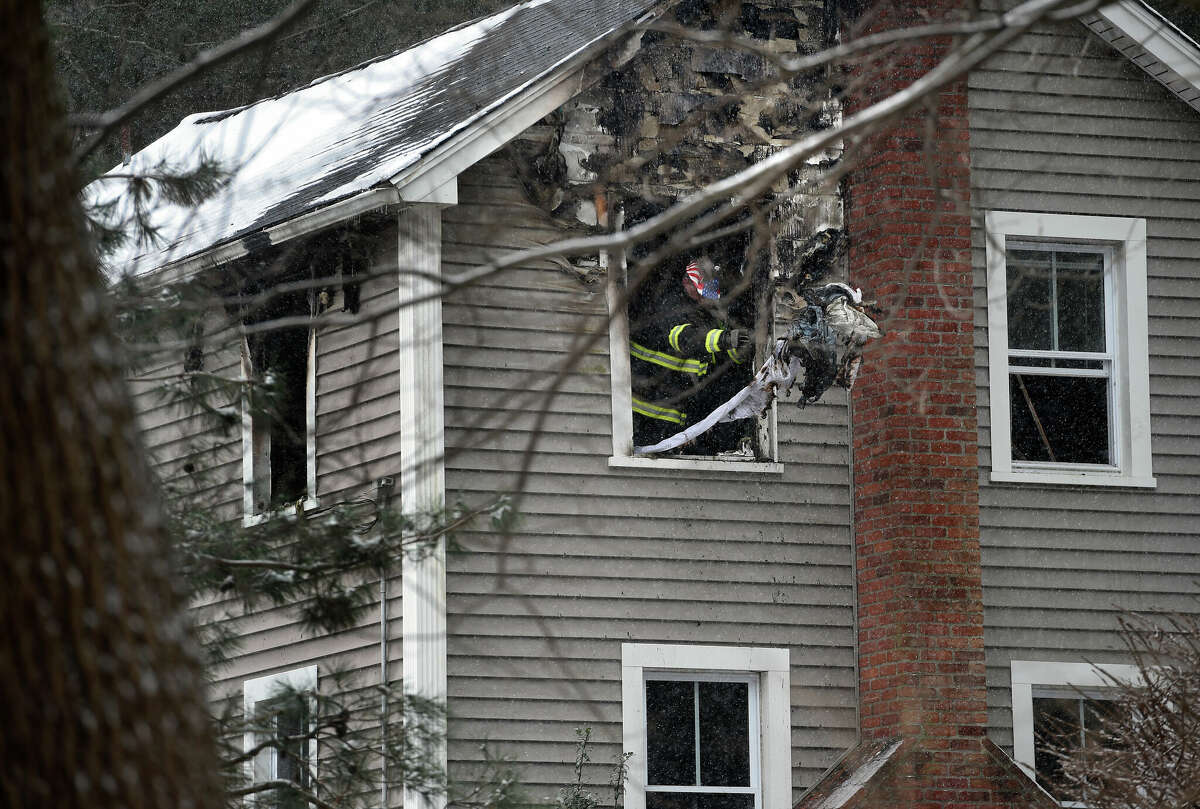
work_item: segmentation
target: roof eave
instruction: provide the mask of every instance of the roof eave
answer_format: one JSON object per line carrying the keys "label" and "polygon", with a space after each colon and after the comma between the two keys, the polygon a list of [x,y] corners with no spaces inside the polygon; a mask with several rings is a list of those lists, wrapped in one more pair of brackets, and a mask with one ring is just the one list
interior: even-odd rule
{"label": "roof eave", "polygon": [[396,188],[389,187],[371,188],[323,207],[315,209],[254,233],[244,235],[235,240],[219,244],[197,254],[171,262],[145,272],[143,278],[152,284],[169,282],[187,277],[199,271],[237,260],[254,251],[328,228],[370,212],[401,204],[402,200]]}
{"label": "roof eave", "polygon": [[[203,269],[232,261],[251,253],[250,243],[257,249],[277,244],[343,223],[372,210],[395,205],[426,203],[445,205],[457,203],[456,179],[459,174],[505,145],[520,133],[568,101],[582,90],[586,66],[632,26],[622,26],[578,51],[560,65],[471,120],[412,164],[389,179],[390,187],[374,188],[289,219],[255,233],[242,236],[150,271],[159,278],[179,278]],[[634,26],[658,12],[649,12],[630,24]]]}
{"label": "roof eave", "polygon": [[[513,96],[473,119],[415,163],[389,178],[404,200],[415,202],[427,201],[429,197],[475,163],[501,148],[522,132],[564,104],[584,89],[584,74],[586,66],[633,26],[659,13],[653,10],[627,26],[616,29],[575,53],[561,65],[532,82]],[[640,31],[628,36],[635,51],[639,43]],[[630,48],[618,57],[622,63],[633,55]]]}
{"label": "roof eave", "polygon": [[1154,10],[1139,0],[1120,0],[1083,17],[1083,23],[1192,108],[1200,112],[1200,46]]}

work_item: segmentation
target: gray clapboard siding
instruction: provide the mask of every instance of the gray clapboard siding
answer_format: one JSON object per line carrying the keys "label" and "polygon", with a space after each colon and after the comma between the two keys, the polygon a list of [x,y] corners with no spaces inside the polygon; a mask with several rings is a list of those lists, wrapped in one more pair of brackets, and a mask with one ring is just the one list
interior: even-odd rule
{"label": "gray clapboard siding", "polygon": [[[1079,24],[1041,27],[972,73],[969,80],[976,281],[976,376],[980,393],[981,516],[990,734],[997,743],[1011,746],[1010,661],[1014,659],[1122,661],[1115,629],[1117,608],[1196,610],[1191,595],[1200,560],[1195,541],[1200,509],[1195,493],[1200,489],[1200,366],[1195,343],[1200,330],[1200,185],[1200,117]],[[1095,490],[1086,488],[991,484],[988,480],[987,341],[982,212],[992,209],[1144,217],[1148,227],[1151,403],[1156,490]]]}
{"label": "gray clapboard siding", "polygon": [[325,329],[317,334],[317,489],[323,505],[360,496],[374,496],[375,482],[382,477],[399,477],[401,460],[399,456],[399,346],[397,306],[399,301],[395,228],[388,228],[379,236],[372,256],[369,276],[360,289],[360,316],[352,325]]}
{"label": "gray clapboard siding", "polygon": [[[852,569],[849,539],[845,400],[801,411],[790,401],[780,405],[780,446],[787,466],[783,478],[753,474],[609,469],[611,415],[606,306],[602,283],[587,286],[556,263],[542,261],[491,279],[444,301],[448,497],[478,502],[512,487],[535,429],[545,387],[583,335],[594,339],[579,363],[564,375],[532,456],[516,536],[505,540],[478,528],[458,537],[466,551],[448,558],[451,766],[469,773],[483,741],[518,758],[530,796],[549,796],[570,777],[575,726],[591,725],[596,736],[598,762],[614,757],[620,736],[620,645],[622,641],[788,646],[792,661],[794,786],[803,790],[855,739]],[[546,243],[565,235],[562,228],[528,203],[505,161],[490,158],[459,178],[459,205],[444,210],[444,273],[454,275],[509,249]]]}
{"label": "gray clapboard siding", "polygon": [[[376,478],[400,474],[398,407],[398,345],[395,309],[397,299],[395,231],[381,237],[372,272],[381,274],[363,282],[361,299],[363,316],[352,325],[320,328],[317,335],[317,407],[318,495],[323,506],[373,491]],[[316,663],[321,676],[336,667],[348,673],[359,687],[368,688],[378,682],[379,622],[378,604],[371,606],[356,627],[331,635],[309,635],[300,624],[295,610],[262,604],[247,614],[236,601],[219,596],[196,606],[206,623],[235,630],[241,641],[226,666],[215,673],[214,694],[227,694],[240,706],[241,684],[245,679]],[[135,383],[135,394],[147,447],[161,474],[170,481],[188,476],[210,482],[200,484],[196,496],[225,518],[241,518],[242,455],[240,426],[219,437],[207,432],[205,422],[184,408],[162,403],[150,383]],[[206,348],[205,370],[235,378],[240,374],[240,338],[229,332],[226,339]],[[398,580],[389,597],[389,668],[392,679],[399,680],[401,668],[400,622],[401,610]],[[153,368],[141,369],[143,376],[181,372],[183,352],[174,352]],[[183,472],[185,462],[196,467],[196,473]]]}
{"label": "gray clapboard siding", "polygon": [[[317,497],[323,507],[364,495],[374,497],[376,479],[400,476],[398,391],[399,379],[395,229],[389,229],[379,236],[368,276],[361,284],[359,317],[351,324],[318,328],[316,343],[316,401]],[[379,682],[379,603],[370,606],[356,626],[334,634],[306,634],[293,609],[263,609],[245,617],[234,618],[243,637],[242,654],[232,660],[223,678],[230,688],[239,687],[242,680],[271,671],[285,670],[314,662],[319,665],[319,676],[337,668],[350,676],[352,685],[367,689]],[[398,682],[401,674],[401,603],[398,579],[389,587],[389,678]]]}

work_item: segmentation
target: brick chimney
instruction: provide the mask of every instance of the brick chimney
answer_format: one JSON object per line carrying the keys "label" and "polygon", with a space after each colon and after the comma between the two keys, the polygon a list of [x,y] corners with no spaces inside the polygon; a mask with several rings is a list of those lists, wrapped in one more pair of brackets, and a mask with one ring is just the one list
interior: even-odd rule
{"label": "brick chimney", "polygon": [[[887,335],[868,360],[853,396],[854,505],[859,601],[860,714],[863,738],[921,737],[931,749],[948,749],[956,741],[981,739],[987,726],[979,532],[977,434],[969,200],[969,148],[965,78],[937,95],[935,121],[924,111],[904,119],[872,139],[848,181],[849,276],[853,284],[878,296],[888,313],[882,318]],[[925,40],[887,61],[873,77],[864,105],[902,89],[941,60],[947,40]],[[887,4],[876,19],[878,28],[920,25],[919,4]],[[932,19],[946,19],[959,4],[951,0],[924,4]]]}
{"label": "brick chimney", "polygon": [[[974,360],[967,91],[965,77],[930,99],[929,105],[847,151],[854,162],[846,187],[850,282],[883,305],[886,337],[870,347],[852,399],[854,531],[858,592],[858,652],[861,743],[800,802],[804,807],[899,806],[949,807],[1056,806],[986,735],[986,695],[979,517],[976,399]],[[899,91],[937,65],[951,45],[949,37],[913,41],[894,52],[875,53],[856,68],[853,107],[861,108]],[[882,2],[865,14],[871,32],[957,18],[962,0],[916,0],[906,3]]]}

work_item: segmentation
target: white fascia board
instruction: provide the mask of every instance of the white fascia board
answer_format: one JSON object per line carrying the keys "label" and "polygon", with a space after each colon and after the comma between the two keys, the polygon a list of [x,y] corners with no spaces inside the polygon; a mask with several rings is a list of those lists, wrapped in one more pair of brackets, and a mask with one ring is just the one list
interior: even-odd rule
{"label": "white fascia board", "polygon": [[[602,37],[581,49],[558,67],[475,120],[413,164],[389,179],[407,201],[434,201],[427,198],[428,192],[440,188],[476,163],[504,146],[519,134],[567,102],[582,90],[585,68],[592,60],[621,37],[610,34]],[[641,46],[641,32],[635,32],[626,42],[616,61],[621,64],[628,61]],[[641,16],[635,23],[643,23],[660,15],[662,10],[653,10]]]}
{"label": "white fascia board", "polygon": [[[261,231],[267,238],[268,244],[274,245],[333,226],[373,210],[398,205],[403,201],[394,187],[373,188]],[[152,284],[164,284],[183,279],[200,271],[238,259],[248,254],[244,236],[235,241],[214,247],[201,253],[162,266],[146,273],[142,278]]]}
{"label": "white fascia board", "polygon": [[[1195,90],[1200,91],[1200,46],[1156,11],[1139,0],[1121,0],[1096,10],[1095,15],[1110,24],[1139,46],[1153,60],[1146,64],[1134,63],[1178,95],[1178,90],[1169,83],[1176,78],[1183,80]],[[1101,37],[1111,42],[1113,37],[1100,31],[1094,23],[1088,23]],[[1170,75],[1153,70],[1157,65],[1166,68]],[[1117,48],[1130,58],[1139,55]],[[1184,101],[1197,109],[1197,101]]]}

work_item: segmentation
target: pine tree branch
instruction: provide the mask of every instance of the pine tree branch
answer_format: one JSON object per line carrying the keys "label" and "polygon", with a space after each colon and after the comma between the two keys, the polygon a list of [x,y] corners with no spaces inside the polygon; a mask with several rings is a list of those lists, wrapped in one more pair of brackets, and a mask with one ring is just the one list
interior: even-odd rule
{"label": "pine tree branch", "polygon": [[298,783],[284,779],[276,779],[259,782],[245,787],[229,790],[227,794],[231,799],[278,789],[288,789],[300,795],[304,800],[317,806],[321,809],[343,809],[333,804],[327,802],[301,787]]}
{"label": "pine tree branch", "polygon": [[219,557],[203,553],[193,553],[194,557],[214,564],[221,567],[236,568],[247,568],[295,572],[315,575],[328,572],[336,568],[331,564],[315,565],[301,565],[270,559],[234,559]]}
{"label": "pine tree branch", "polygon": [[196,78],[203,73],[243,52],[269,43],[311,11],[316,0],[298,0],[269,22],[246,31],[218,46],[201,52],[191,61],[169,74],[144,86],[121,106],[103,113],[68,116],[68,125],[78,128],[94,128],[98,129],[74,152],[73,159],[77,166],[107,139],[113,131],[146,106]]}

